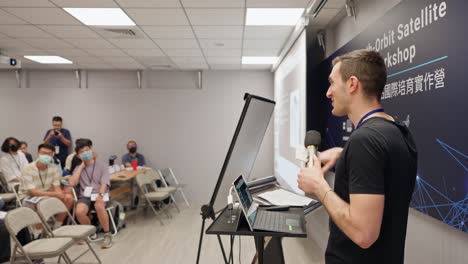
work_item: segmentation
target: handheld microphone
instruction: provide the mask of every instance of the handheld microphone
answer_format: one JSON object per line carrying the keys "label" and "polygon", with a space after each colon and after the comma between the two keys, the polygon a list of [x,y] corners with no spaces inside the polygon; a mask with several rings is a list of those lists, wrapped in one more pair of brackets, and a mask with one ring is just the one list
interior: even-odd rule
{"label": "handheld microphone", "polygon": [[304,146],[307,148],[308,154],[308,158],[307,167],[312,167],[313,165],[313,157],[317,155],[318,151],[318,148],[321,143],[321,136],[319,132],[314,130],[309,130],[311,131],[307,131],[304,142]]}

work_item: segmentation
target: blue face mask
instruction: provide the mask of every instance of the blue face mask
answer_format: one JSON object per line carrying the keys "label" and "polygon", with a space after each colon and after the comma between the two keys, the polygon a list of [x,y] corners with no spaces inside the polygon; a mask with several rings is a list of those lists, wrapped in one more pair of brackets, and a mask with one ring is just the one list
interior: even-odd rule
{"label": "blue face mask", "polygon": [[38,160],[41,163],[45,165],[51,164],[53,162],[53,158],[52,157],[48,155],[40,154]]}
{"label": "blue face mask", "polygon": [[80,154],[80,158],[84,161],[88,161],[93,159],[93,154],[91,150],[88,150]]}

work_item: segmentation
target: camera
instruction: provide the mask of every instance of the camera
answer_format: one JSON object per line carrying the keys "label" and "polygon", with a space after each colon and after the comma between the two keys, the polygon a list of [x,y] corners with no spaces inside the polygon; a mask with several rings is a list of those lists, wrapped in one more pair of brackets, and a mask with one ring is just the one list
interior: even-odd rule
{"label": "camera", "polygon": [[55,136],[58,136],[59,134],[58,130],[55,130],[54,133]]}

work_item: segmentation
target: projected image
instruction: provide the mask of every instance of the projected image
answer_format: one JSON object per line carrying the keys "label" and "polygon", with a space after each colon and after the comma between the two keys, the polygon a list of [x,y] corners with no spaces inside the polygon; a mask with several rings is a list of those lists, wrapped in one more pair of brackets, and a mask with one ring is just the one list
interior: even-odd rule
{"label": "projected image", "polygon": [[297,175],[300,169],[303,165],[300,161],[296,160],[296,147],[303,146],[305,131],[305,100],[306,78],[306,40],[304,32],[298,39],[275,73],[275,100],[277,104],[275,111],[274,135],[275,141],[275,175],[279,183],[285,188],[300,194],[305,194],[297,186]]}
{"label": "projected image", "polygon": [[301,118],[300,120],[301,114],[299,94],[299,90],[296,90],[292,92],[291,91],[289,103],[290,105],[289,118],[290,122],[289,126],[290,130],[289,132],[290,138],[290,146],[291,148],[295,148],[300,145],[301,145],[301,141],[303,141],[304,140],[300,138],[301,134]]}

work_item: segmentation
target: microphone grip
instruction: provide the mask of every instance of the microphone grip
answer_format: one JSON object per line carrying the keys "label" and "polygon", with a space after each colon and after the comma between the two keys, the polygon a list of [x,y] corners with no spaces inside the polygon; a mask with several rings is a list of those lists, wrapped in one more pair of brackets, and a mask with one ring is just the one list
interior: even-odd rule
{"label": "microphone grip", "polygon": [[317,148],[315,146],[311,145],[307,147],[308,153],[308,158],[307,167],[313,167],[313,159],[315,155],[316,157],[317,152]]}

